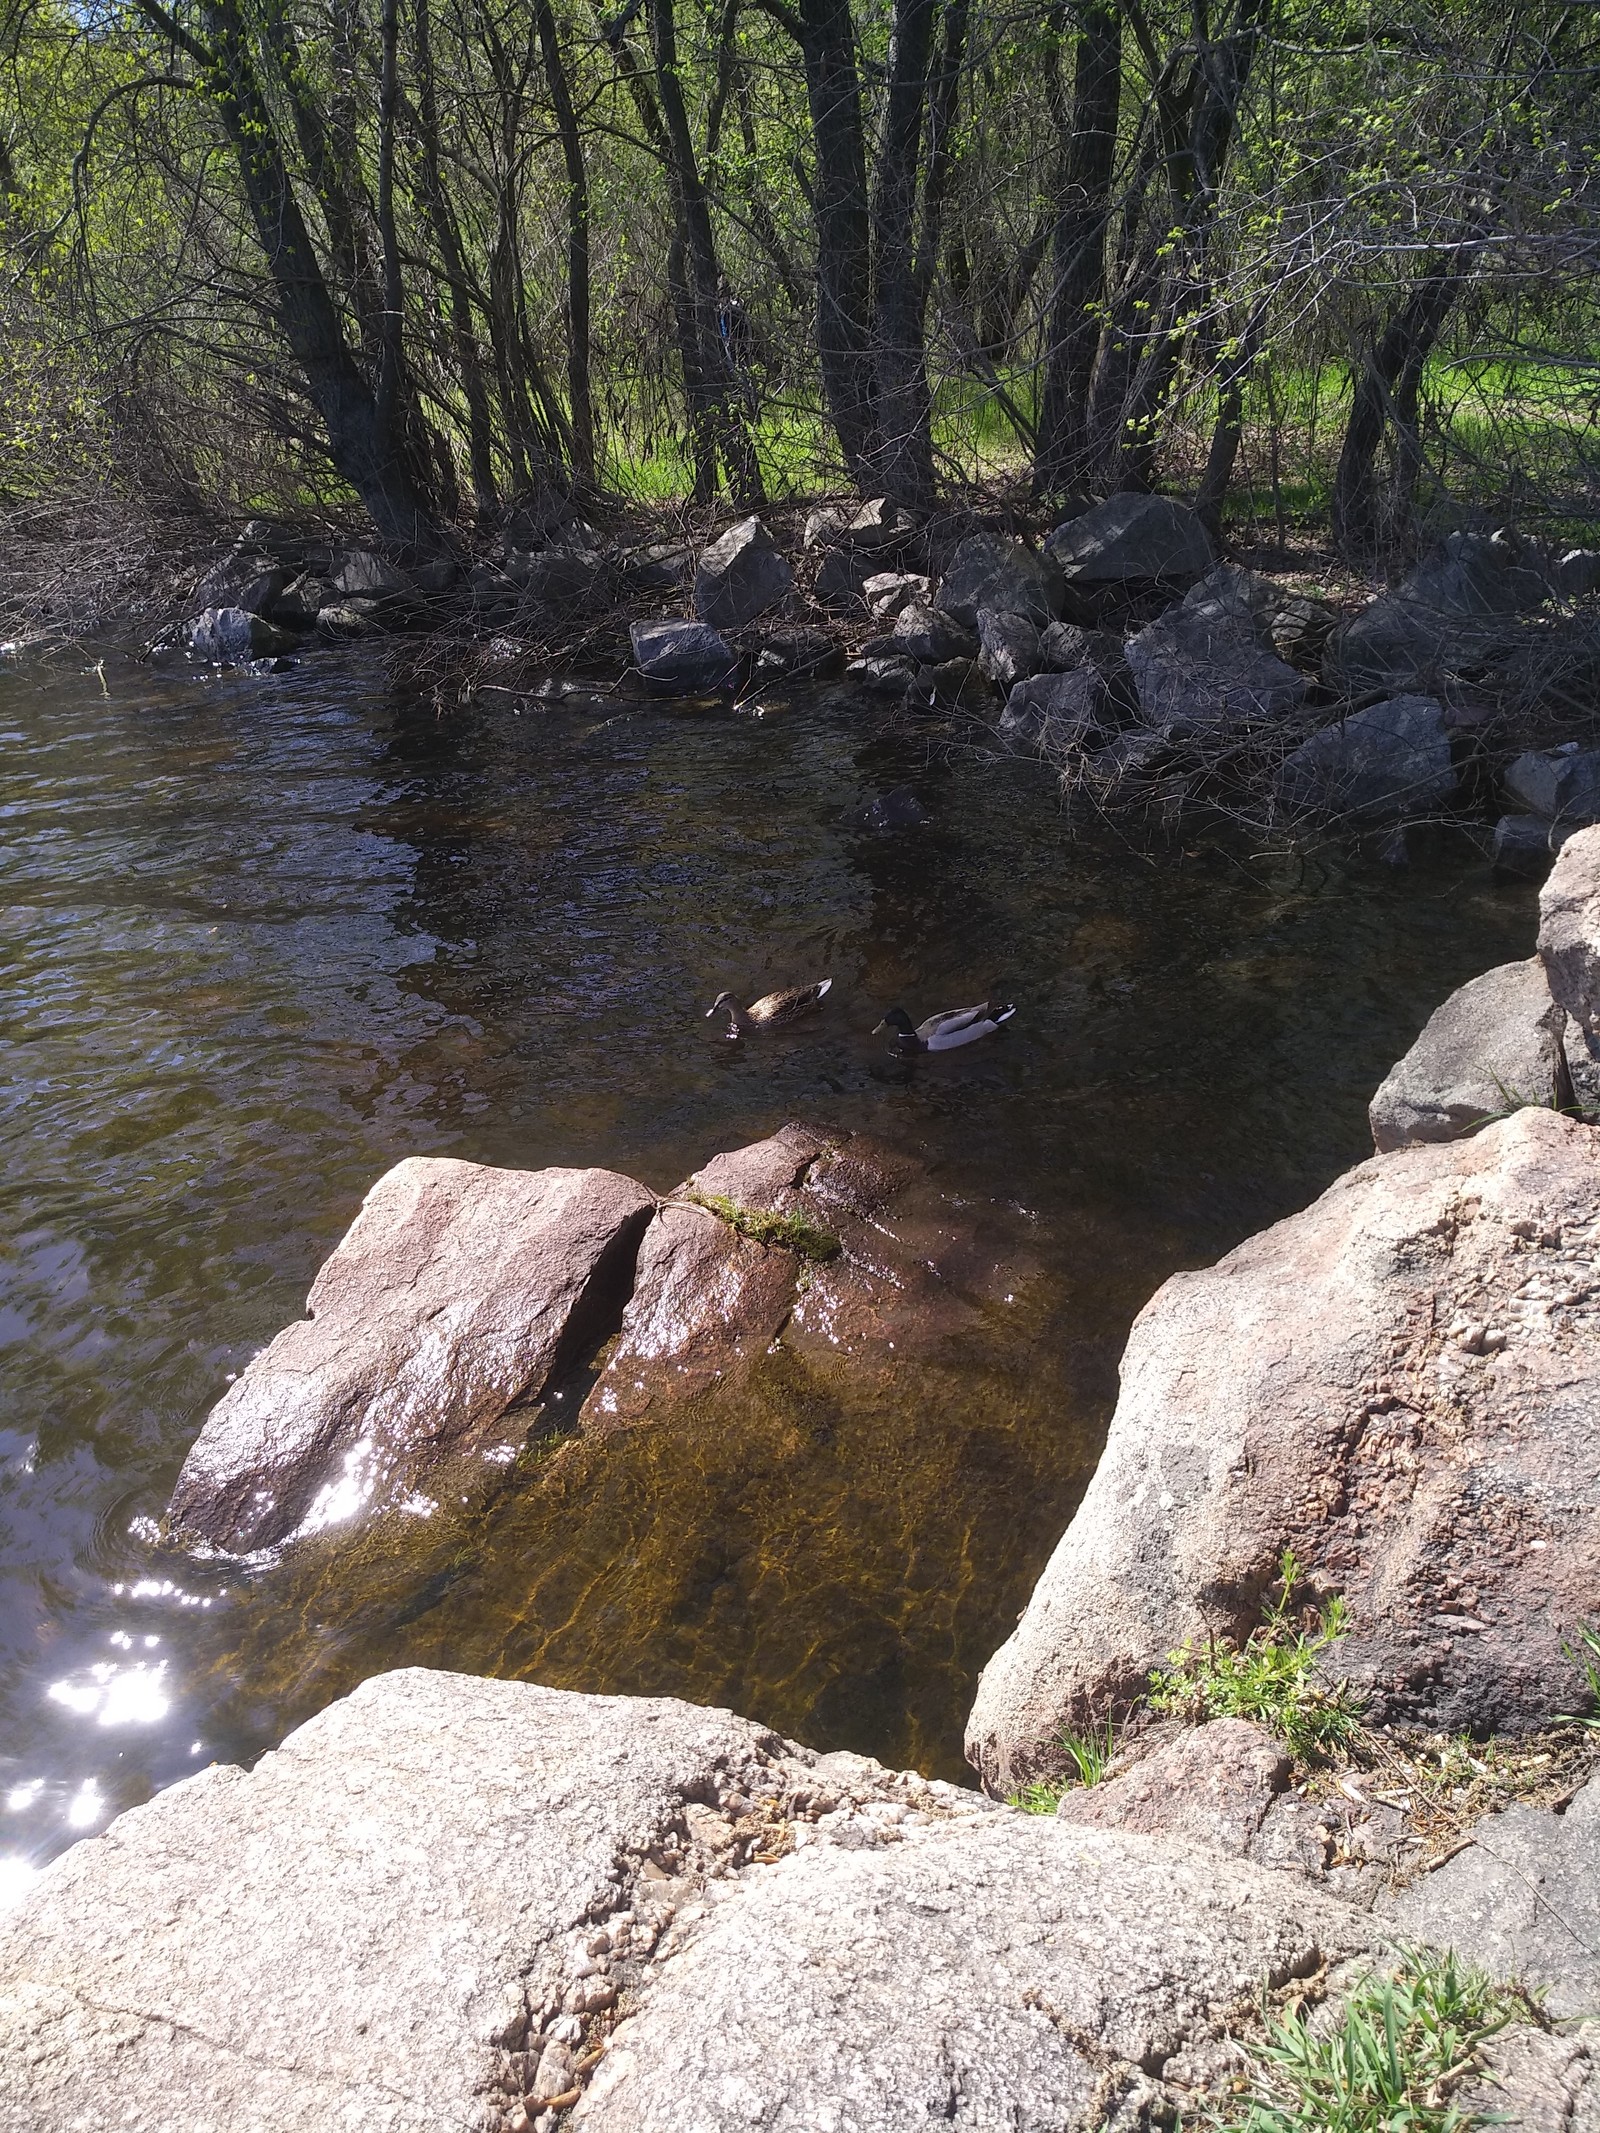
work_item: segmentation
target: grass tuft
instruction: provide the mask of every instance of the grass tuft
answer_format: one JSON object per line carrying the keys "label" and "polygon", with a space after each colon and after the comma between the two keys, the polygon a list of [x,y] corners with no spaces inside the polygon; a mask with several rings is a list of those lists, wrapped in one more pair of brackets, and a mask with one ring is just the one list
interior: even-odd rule
{"label": "grass tuft", "polygon": [[1586,1714],[1559,1714],[1558,1723],[1578,1726],[1589,1732],[1600,1734],[1600,1627],[1590,1623],[1579,1623],[1577,1631],[1577,1645],[1564,1639],[1561,1648],[1563,1654],[1584,1677],[1592,1709]]}
{"label": "grass tuft", "polygon": [[1298,2009],[1274,2023],[1263,2040],[1250,2047],[1249,2089],[1241,2102],[1211,2121],[1216,2133],[1458,2133],[1495,2122],[1460,2106],[1453,2093],[1480,2064],[1481,2045],[1514,2020],[1539,2019],[1526,1995],[1501,1987],[1479,1971],[1461,1967],[1452,1954],[1409,1953],[1394,1977],[1370,1976],[1351,1992],[1334,2022],[1312,2025]]}
{"label": "grass tuft", "polygon": [[1280,1590],[1264,1621],[1239,1648],[1228,1639],[1212,1636],[1201,1645],[1192,1640],[1168,1655],[1167,1667],[1152,1672],[1150,1706],[1157,1713],[1178,1715],[1194,1723],[1221,1717],[1240,1717],[1266,1726],[1301,1762],[1349,1751],[1358,1734],[1362,1702],[1345,1684],[1325,1688],[1315,1677],[1318,1658],[1343,1635],[1346,1619],[1343,1600],[1333,1599],[1307,1630],[1298,1626],[1291,1615],[1293,1596],[1302,1578],[1293,1550],[1286,1549],[1280,1563]]}
{"label": "grass tuft", "polygon": [[1053,1814],[1065,1792],[1078,1787],[1090,1787],[1100,1782],[1114,1753],[1114,1726],[1108,1718],[1103,1733],[1095,1731],[1080,1734],[1064,1730],[1056,1736],[1056,1744],[1072,1764],[1077,1776],[1065,1775],[1056,1781],[1044,1780],[1033,1782],[1008,1797],[1008,1804],[1034,1814]]}
{"label": "grass tuft", "polygon": [[838,1237],[802,1215],[747,1209],[724,1195],[690,1192],[685,1199],[718,1216],[740,1234],[761,1245],[778,1245],[809,1261],[824,1263],[838,1257],[842,1247]]}

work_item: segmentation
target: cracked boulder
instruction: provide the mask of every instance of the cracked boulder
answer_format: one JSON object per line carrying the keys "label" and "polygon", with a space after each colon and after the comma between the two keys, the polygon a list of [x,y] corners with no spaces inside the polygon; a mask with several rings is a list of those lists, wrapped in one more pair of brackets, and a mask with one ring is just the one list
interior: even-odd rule
{"label": "cracked boulder", "polygon": [[1370,1947],[1370,1921],[1285,1875],[1132,1831],[1071,1828],[848,1755],[818,1755],[726,1713],[667,1700],[587,1696],[414,1669],[376,1677],[293,1733],[250,1772],[217,1765],[122,1816],[49,1867],[0,1930],[0,2128],[5,2133],[79,2133],[87,2109],[130,2133],[518,2132],[569,2106],[590,2133],[722,2133],[759,2124],[781,2133],[908,2133],[936,2121],[1007,2133],[1072,2133],[1165,2120],[1228,2052],[1224,2031],[1242,2003]]}
{"label": "cracked boulder", "polygon": [[1391,1071],[1368,1105],[1374,1145],[1378,1152],[1418,1143],[1457,1140],[1524,1104],[1569,1109],[1574,1099],[1564,1046],[1565,1010],[1553,1000],[1538,956],[1494,968],[1453,992],[1431,1017],[1410,1049]]}
{"label": "cracked boulder", "polygon": [[1260,1619],[1284,1547],[1293,1546],[1314,1591],[1346,1598],[1349,1630],[1323,1664],[1367,1696],[1370,1719],[1447,1732],[1536,1731],[1573,1704],[1575,1674],[1563,1651],[1600,1583],[1600,1134],[1552,1111],[1525,1108],[1458,1143],[1401,1149],[1356,1166],[1307,1209],[1250,1239],[1211,1268],[1174,1275],[1136,1319],[1123,1357],[1121,1392],[1101,1462],[1016,1631],[985,1668],[968,1731],[968,1755],[992,1789],[1005,1792],[1062,1764],[1056,1736],[1133,1701],[1173,1648],[1216,1631],[1242,1639]]}
{"label": "cracked boulder", "polygon": [[445,1158],[409,1158],[381,1177],[310,1289],[306,1318],[286,1328],[256,1357],[210,1414],[186,1459],[168,1509],[174,1538],[239,1554],[262,1549],[399,1501],[445,1459],[501,1464],[523,1444],[533,1404],[618,1321],[654,1195],[632,1180],[602,1169],[504,1170]]}

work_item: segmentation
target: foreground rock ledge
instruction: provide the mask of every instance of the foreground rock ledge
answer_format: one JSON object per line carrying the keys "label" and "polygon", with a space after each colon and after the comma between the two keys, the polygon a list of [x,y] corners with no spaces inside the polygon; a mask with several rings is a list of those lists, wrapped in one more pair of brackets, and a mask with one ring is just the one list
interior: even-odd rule
{"label": "foreground rock ledge", "polygon": [[968,1753],[989,1786],[1003,1793],[1060,1762],[1055,1736],[1141,1694],[1152,1667],[1184,1639],[1216,1630],[1242,1636],[1258,1620],[1283,1547],[1291,1543],[1320,1590],[1345,1594],[1352,1625],[1333,1662],[1371,1695],[1371,1716],[1436,1730],[1524,1731],[1570,1709],[1580,1684],[1560,1645],[1594,1609],[1600,1578],[1600,1133],[1549,1111],[1525,1108],[1459,1144],[1405,1148],[1357,1166],[1308,1209],[1251,1239],[1210,1269],[1174,1276],[1136,1319],[1122,1364],[1122,1390],[1101,1463],[1018,1628],[985,1670],[968,1730]]}
{"label": "foreground rock ledge", "polygon": [[541,2101],[585,2091],[572,2123],[593,2133],[719,2133],[758,2125],[782,2133],[921,2133],[931,2122],[1024,2133],[1139,2125],[1220,2065],[1220,2026],[1261,1990],[1370,1946],[1370,1921],[1288,1877],[1153,1836],[1068,1827],[848,1756],[818,1756],[728,1714],[669,1701],[593,1697],[417,1670],[377,1677],[291,1735],[251,1773],[215,1767],[132,1811],[58,1860],[0,1932],[0,2130],[72,2133],[89,2124],[153,2133],[497,2133],[538,2119]]}

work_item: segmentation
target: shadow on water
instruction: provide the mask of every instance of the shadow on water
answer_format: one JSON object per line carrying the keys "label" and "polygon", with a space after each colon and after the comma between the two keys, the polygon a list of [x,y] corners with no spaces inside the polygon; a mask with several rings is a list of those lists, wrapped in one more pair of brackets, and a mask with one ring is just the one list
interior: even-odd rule
{"label": "shadow on water", "polygon": [[[204,1760],[251,1755],[368,1671],[413,1662],[723,1702],[800,1736],[959,1776],[961,1724],[979,1666],[1008,1629],[1093,1467],[1129,1319],[1162,1279],[1306,1202],[1363,1152],[1369,1091],[1452,985],[1533,945],[1533,891],[1498,886],[1466,847],[1441,841],[1407,875],[1231,856],[1200,839],[1156,862],[1105,837],[1070,836],[1044,775],[1028,764],[933,763],[860,712],[821,700],[750,716],[497,710],[443,724],[403,704],[354,653],[267,682],[36,670],[0,675],[8,781],[0,881],[7,1210],[0,1275],[0,1856],[40,1856]],[[250,1571],[165,1557],[148,1538],[187,1445],[229,1376],[289,1317],[373,1178],[403,1154],[445,1152],[497,1164],[610,1163],[665,1190],[709,1155],[794,1117],[875,1133],[922,1156],[942,1190],[1010,1223],[1027,1265],[1012,1294],[929,1360],[868,1380],[779,1349],[750,1386],[668,1426],[591,1444],[550,1413],[504,1489]],[[994,993],[1021,1003],[1003,1039],[906,1071],[869,1032],[897,999],[919,1014]],[[830,973],[827,1011],[766,1043],[729,1047],[701,1017],[711,997]],[[850,826],[863,800],[909,779],[931,819],[894,835]]]}

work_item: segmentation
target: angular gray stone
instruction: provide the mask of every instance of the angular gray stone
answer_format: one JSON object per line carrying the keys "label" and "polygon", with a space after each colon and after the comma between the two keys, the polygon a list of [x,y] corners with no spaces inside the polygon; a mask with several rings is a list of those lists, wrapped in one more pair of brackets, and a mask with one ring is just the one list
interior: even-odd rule
{"label": "angular gray stone", "polygon": [[1369,1921],[1286,1876],[1149,1837],[1023,1815],[848,1755],[819,1756],[720,1711],[413,1670],[375,1678],[295,1732],[251,1772],[215,1767],[131,1811],[54,1863],[0,1929],[0,2128],[5,2133],[79,2133],[91,2121],[143,2133],[501,2133],[523,2126],[565,2072],[586,2092],[576,2122],[603,2133],[744,2133],[756,2123],[780,2133],[912,2133],[950,2118],[978,2133],[1085,2133],[1188,2101],[1160,2077],[1262,1991],[1373,1947]]}
{"label": "angular gray stone", "polygon": [[340,596],[376,599],[403,599],[414,591],[411,582],[404,572],[370,551],[354,550],[339,556],[331,581],[332,590]]}
{"label": "angular gray stone", "polygon": [[1279,796],[1291,811],[1367,822],[1420,817],[1436,811],[1453,797],[1458,782],[1442,707],[1434,698],[1408,694],[1371,706],[1313,734],[1284,760],[1279,777]]}
{"label": "angular gray stone", "polygon": [[1064,586],[1061,570],[1053,560],[1015,542],[979,532],[960,542],[940,583],[935,604],[969,629],[975,629],[980,608],[1019,614],[1042,627],[1061,615]]}
{"label": "angular gray stone", "polygon": [[848,663],[845,676],[869,694],[901,696],[916,679],[917,669],[909,660],[881,654],[862,657]]}
{"label": "angular gray stone", "polygon": [[1556,562],[1552,575],[1556,589],[1564,597],[1570,599],[1586,598],[1600,590],[1600,550],[1575,548],[1564,552]]}
{"label": "angular gray stone", "polygon": [[876,498],[859,504],[839,503],[820,506],[807,515],[802,546],[862,554],[875,554],[896,548],[908,539],[912,530],[909,520],[888,499]]}
{"label": "angular gray stone", "polygon": [[1042,663],[1040,631],[1026,616],[983,608],[978,612],[979,665],[987,677],[1006,689],[1036,672]]}
{"label": "angular gray stone", "polygon": [[1215,559],[1210,538],[1200,520],[1187,506],[1171,498],[1121,493],[1055,529],[1045,543],[1046,552],[1060,564],[1074,583],[1086,585],[1151,581],[1186,584],[1210,571]]}
{"label": "angular gray stone", "polygon": [[678,620],[655,622],[635,622],[630,625],[630,640],[634,661],[641,674],[656,687],[675,693],[713,695],[727,687],[738,667],[738,658],[718,632],[703,622]]}
{"label": "angular gray stone", "polygon": [[209,1416],[185,1461],[168,1510],[174,1535],[233,1552],[254,1551],[379,1508],[412,1490],[444,1457],[499,1455],[525,1441],[529,1417],[506,1419],[508,1409],[536,1401],[587,1342],[601,1340],[620,1316],[653,1194],[618,1173],[590,1169],[501,1170],[451,1159],[409,1158],[381,1177],[309,1290],[308,1318],[285,1328],[252,1362]]}
{"label": "angular gray stone", "polygon": [[1413,1045],[1381,1085],[1369,1104],[1369,1119],[1377,1152],[1416,1144],[1458,1140],[1524,1104],[1565,1107],[1573,1101],[1564,1048],[1565,1011],[1552,1000],[1543,966],[1537,956],[1492,969],[1453,992],[1431,1017]]}
{"label": "angular gray stone", "polygon": [[1592,1779],[1561,1814],[1520,1804],[1481,1819],[1472,1830],[1472,1842],[1431,1872],[1379,1902],[1379,1911],[1402,1936],[1455,1948],[1464,1959],[1501,1979],[1549,1987],[1546,2010],[1559,2020],[1600,2010],[1600,1779]]}
{"label": "angular gray stone", "polygon": [[1556,856],[1572,832],[1574,825],[1559,825],[1541,816],[1518,814],[1504,816],[1496,823],[1492,845],[1492,863],[1501,872],[1542,881],[1549,872]]}
{"label": "angular gray stone", "polygon": [[1563,1006],[1581,1030],[1591,1055],[1600,1059],[1600,826],[1579,831],[1566,841],[1541,892],[1538,948],[1553,998]]}
{"label": "angular gray stone", "polygon": [[319,610],[316,619],[316,626],[320,634],[340,639],[359,639],[371,637],[382,632],[382,603],[373,599],[353,597],[348,599],[331,601]]}
{"label": "angular gray stone", "polygon": [[830,550],[824,556],[813,582],[813,596],[818,603],[832,611],[859,614],[866,605],[865,588],[875,575],[875,560],[865,555],[839,550]]}
{"label": "angular gray stone", "polygon": [[1214,601],[1193,611],[1181,606],[1128,640],[1124,653],[1137,690],[1140,722],[1156,732],[1179,737],[1283,718],[1302,703],[1308,685],[1300,674],[1255,642],[1250,618],[1233,607]]}
{"label": "angular gray stone", "polygon": [[1530,814],[1573,824],[1590,824],[1600,821],[1600,749],[1582,749],[1575,741],[1556,748],[1526,752],[1515,759],[1505,773],[1505,785],[1510,796]]}
{"label": "angular gray stone", "polygon": [[290,571],[270,554],[236,550],[210,572],[195,593],[194,604],[197,610],[234,608],[269,617],[289,581]]}
{"label": "angular gray stone", "polygon": [[931,579],[918,573],[877,572],[864,580],[863,595],[869,610],[876,619],[891,621],[908,605],[932,605],[933,588]]}
{"label": "angular gray stone", "polygon": [[214,664],[237,664],[251,659],[276,655],[294,648],[294,639],[260,615],[235,607],[206,609],[188,625],[187,640],[192,657]]}
{"label": "angular gray stone", "polygon": [[512,549],[507,552],[504,574],[518,587],[526,601],[535,606],[551,609],[575,608],[598,597],[605,563],[601,553],[562,545],[525,553]]}
{"label": "angular gray stone", "polygon": [[935,665],[957,659],[973,659],[978,653],[978,642],[972,633],[955,622],[951,616],[933,607],[913,603],[901,608],[894,621],[891,655]]}
{"label": "angular gray stone", "polygon": [[785,602],[794,588],[793,572],[758,517],[749,517],[733,525],[701,554],[695,576],[694,604],[698,618],[716,628],[737,628]]}
{"label": "angular gray stone", "polygon": [[1503,653],[1516,641],[1518,618],[1536,610],[1548,597],[1552,587],[1536,551],[1505,534],[1453,533],[1390,594],[1379,598],[1333,634],[1324,657],[1323,674],[1330,686],[1351,696],[1440,688],[1466,669]]}
{"label": "angular gray stone", "polygon": [[326,580],[305,573],[288,583],[273,605],[270,619],[287,628],[304,631],[314,626],[320,611],[332,602],[331,589]]}
{"label": "angular gray stone", "polygon": [[1105,681],[1095,666],[1086,664],[1068,672],[1037,675],[1017,683],[1010,692],[997,729],[1000,737],[1015,746],[1027,746],[1051,757],[1099,739],[1107,695]]}
{"label": "angular gray stone", "polygon": [[1574,1675],[1560,1648],[1600,1586],[1600,1135],[1552,1111],[1523,1109],[1457,1144],[1407,1148],[1360,1164],[1304,1211],[1249,1240],[1210,1269],[1173,1276],[1136,1319],[1123,1357],[1121,1394],[1098,1471],[1014,1633],[984,1670],[968,1731],[968,1756],[1002,1793],[1060,1765],[1059,1730],[1098,1722],[1189,1636],[1245,1635],[1260,1619],[1283,1548],[1292,1543],[1314,1590],[1346,1597],[1350,1630],[1326,1665],[1370,1697],[1370,1718],[1436,1731],[1533,1731],[1573,1705]]}

